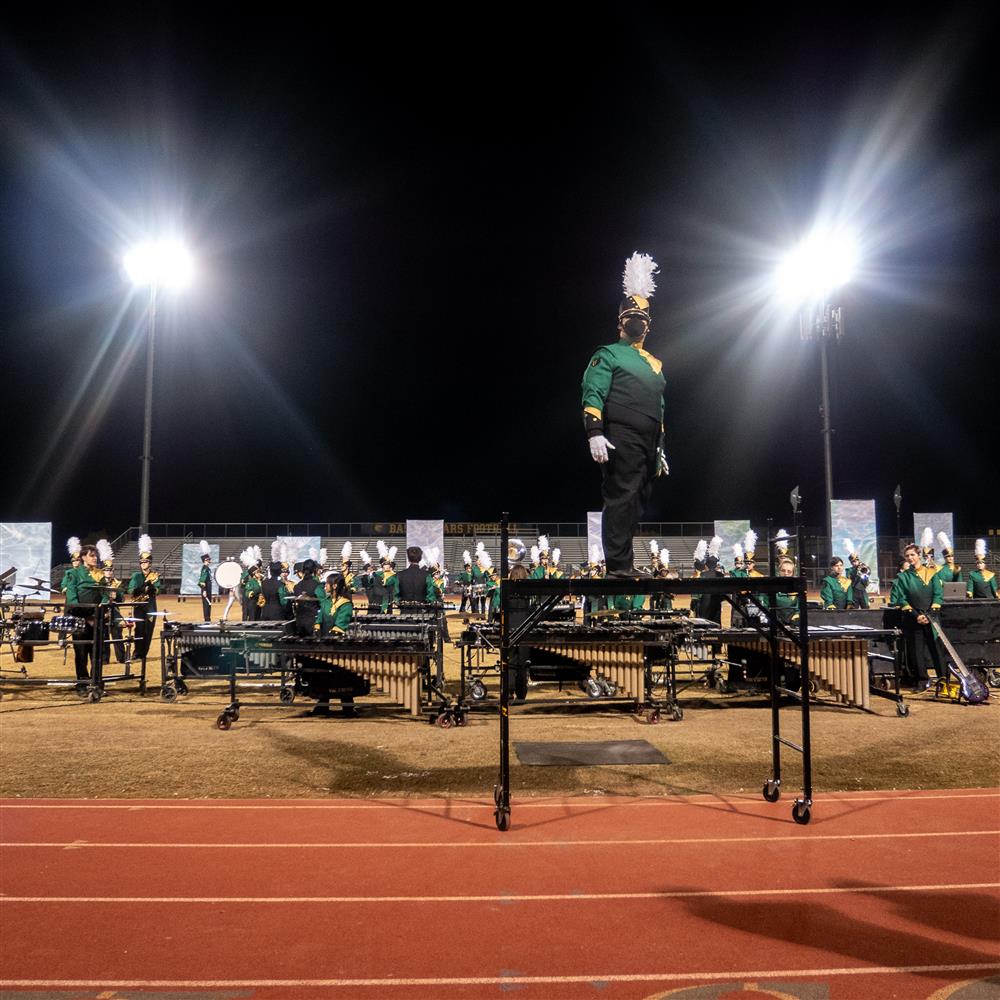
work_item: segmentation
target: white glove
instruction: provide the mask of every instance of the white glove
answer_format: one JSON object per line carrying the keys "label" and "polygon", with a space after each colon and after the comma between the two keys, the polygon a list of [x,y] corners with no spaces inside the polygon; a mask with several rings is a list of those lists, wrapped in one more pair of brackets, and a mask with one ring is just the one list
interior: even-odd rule
{"label": "white glove", "polygon": [[608,462],[609,458],[608,449],[614,450],[615,446],[606,438],[602,435],[596,435],[589,438],[589,444],[591,456],[594,461],[600,464]]}
{"label": "white glove", "polygon": [[663,448],[657,448],[657,466],[655,476],[669,475],[669,466]]}

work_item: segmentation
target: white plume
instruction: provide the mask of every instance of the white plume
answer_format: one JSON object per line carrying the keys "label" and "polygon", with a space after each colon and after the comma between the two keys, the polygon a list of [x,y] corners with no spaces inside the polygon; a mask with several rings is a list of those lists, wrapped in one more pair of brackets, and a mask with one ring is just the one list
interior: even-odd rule
{"label": "white plume", "polygon": [[740,543],[737,543],[732,546],[733,557],[737,560],[741,560],[743,557],[743,549]]}
{"label": "white plume", "polygon": [[327,562],[328,554],[326,547],[321,547],[318,554],[319,558],[318,560],[321,566],[326,566]]}
{"label": "white plume", "polygon": [[561,553],[561,549],[557,547],[552,550],[552,556],[551,560],[553,565],[558,565],[560,559]]}
{"label": "white plume", "polygon": [[658,266],[650,255],[635,251],[626,261],[623,276],[623,289],[626,296],[638,295],[648,299],[652,296],[656,288],[654,277],[658,270]]}
{"label": "white plume", "polygon": [[717,558],[718,558],[724,540],[719,535],[714,535],[711,540],[708,547],[708,554]]}
{"label": "white plume", "polygon": [[946,549],[952,552],[952,544],[946,533],[942,532],[937,533],[937,539],[942,549]]}
{"label": "white plume", "polygon": [[313,547],[309,547],[309,558],[315,562],[318,562],[319,554],[318,548]]}
{"label": "white plume", "polygon": [[849,556],[855,553],[854,542],[849,538],[845,538],[843,541],[844,548],[846,552]]}
{"label": "white plume", "polygon": [[660,552],[660,560],[663,566],[669,567],[670,563],[670,553],[669,549],[662,549]]}
{"label": "white plume", "polygon": [[255,563],[262,562],[263,559],[261,547],[258,545],[254,545],[252,548],[253,559]]}
{"label": "white plume", "polygon": [[485,571],[493,568],[492,560],[488,552],[484,550],[480,554],[480,565]]}
{"label": "white plume", "polygon": [[419,562],[418,561],[418,566],[423,569],[428,569],[428,564],[426,560],[426,556],[422,556]]}
{"label": "white plume", "polygon": [[249,547],[240,553],[240,561],[244,567],[248,568],[254,563],[253,552],[253,548]]}
{"label": "white plume", "polygon": [[376,543],[377,551],[380,558],[388,558],[388,549],[384,541],[380,539]]}
{"label": "white plume", "polygon": [[933,548],[934,540],[932,528],[928,526],[923,529],[921,540],[921,547],[926,550]]}
{"label": "white plume", "polygon": [[362,549],[360,552],[360,557],[362,565],[366,567],[371,565],[371,558],[369,554],[366,550]]}
{"label": "white plume", "polygon": [[75,536],[71,536],[67,541],[67,549],[70,555],[78,554],[81,549],[81,543],[79,537]]}
{"label": "white plume", "polygon": [[693,561],[698,562],[703,562],[706,557],[708,549],[708,543],[703,539],[698,541],[695,547],[693,555]]}
{"label": "white plume", "polygon": [[114,559],[114,554],[111,545],[107,539],[99,539],[96,544],[100,561],[103,563],[112,562]]}
{"label": "white plume", "polygon": [[659,553],[659,548],[658,541],[652,539],[649,544],[649,549],[652,556],[656,557]]}
{"label": "white plume", "polygon": [[395,561],[398,548],[397,546],[390,546],[388,549],[387,555],[390,562],[394,562]]}
{"label": "white plume", "polygon": [[540,557],[540,551],[537,545],[532,545],[530,548],[530,556],[532,564],[538,564]]}
{"label": "white plume", "polygon": [[540,535],[538,539],[538,546],[540,553],[547,554],[550,548],[548,536],[544,535]]}
{"label": "white plume", "polygon": [[472,561],[470,552],[467,548],[463,552],[463,565],[471,565]]}
{"label": "white plume", "polygon": [[353,548],[351,541],[347,540],[343,544],[341,552],[341,560],[344,561],[351,559]]}
{"label": "white plume", "polygon": [[476,551],[477,557],[485,550],[485,546],[482,541],[478,541],[476,545]]}
{"label": "white plume", "polygon": [[138,541],[138,551],[141,557],[142,553],[147,553],[151,554],[153,545],[151,537],[147,534],[141,534]]}
{"label": "white plume", "polygon": [[983,538],[978,538],[975,543],[975,547],[974,551],[977,558],[985,558],[987,551],[986,540]]}
{"label": "white plume", "polygon": [[211,554],[211,549],[209,544],[206,539],[202,539],[199,544],[200,544],[200,549],[202,556],[209,555]]}
{"label": "white plume", "polygon": [[775,538],[775,544],[779,553],[783,555],[787,553],[789,546],[790,537],[787,531],[782,527]]}
{"label": "white plume", "polygon": [[590,560],[591,564],[596,564],[600,562],[600,551],[598,546],[595,544],[590,546]]}
{"label": "white plume", "polygon": [[287,564],[288,560],[288,547],[286,542],[279,542],[279,558],[281,562]]}
{"label": "white plume", "polygon": [[276,540],[271,543],[271,562],[277,562],[281,561],[281,551],[282,543]]}
{"label": "white plume", "polygon": [[758,537],[756,532],[751,529],[745,533],[743,543],[744,548],[747,553],[751,553],[755,552]]}

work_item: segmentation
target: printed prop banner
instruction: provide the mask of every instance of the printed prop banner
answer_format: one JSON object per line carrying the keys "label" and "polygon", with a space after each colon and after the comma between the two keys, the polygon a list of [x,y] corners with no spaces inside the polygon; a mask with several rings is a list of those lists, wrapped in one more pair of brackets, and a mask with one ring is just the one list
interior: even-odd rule
{"label": "printed prop banner", "polygon": [[842,558],[847,569],[849,563],[846,541],[853,542],[862,562],[870,568],[871,574],[867,588],[868,593],[877,594],[879,590],[875,509],[875,500],[831,500],[832,554]]}
{"label": "printed prop banner", "polygon": [[935,553],[935,560],[938,565],[944,565],[944,558],[941,552],[942,547],[937,537],[939,532],[944,532],[952,543],[956,543],[953,528],[953,513],[914,513],[914,540],[919,546],[925,527],[931,527],[934,539],[932,543]]}
{"label": "printed prop banner", "polygon": [[[719,556],[720,562],[725,569],[732,569],[734,564],[733,545],[738,544],[742,545],[744,537],[751,525],[749,520],[715,520],[714,525],[714,534],[722,538],[722,545]],[[766,560],[766,539],[763,548],[758,544],[759,552],[755,555],[760,555],[762,565]]]}
{"label": "printed prop banner", "polygon": [[[36,578],[44,583],[50,583],[52,560],[52,526],[50,522],[34,523],[11,523],[0,523],[0,573],[12,567],[17,569],[13,593],[20,595],[37,596],[47,600],[58,595],[51,595],[47,589],[41,590],[29,583],[29,578]],[[58,587],[59,580],[52,582],[53,587]]]}
{"label": "printed prop banner", "polygon": [[604,559],[604,554],[602,540],[602,512],[587,512],[587,525],[588,537],[586,561],[590,562],[590,553],[595,545],[600,553],[600,558]]}
{"label": "printed prop banner", "polygon": [[[289,581],[293,583],[299,582],[300,578],[294,571],[295,564],[311,558],[311,550],[319,551],[322,541],[321,536],[275,536],[278,542],[285,544],[287,551],[286,561],[289,567]],[[338,560],[339,566],[339,552],[334,554],[334,558]]]}
{"label": "printed prop banner", "polygon": [[[419,546],[425,553],[430,548],[435,548],[439,551],[442,561],[445,557],[444,540],[444,520],[411,520],[407,519],[406,524],[406,547]],[[405,566],[405,555],[403,561],[397,560],[397,567]]]}
{"label": "printed prop banner", "polygon": [[[184,543],[182,549],[182,565],[180,595],[195,596],[200,595],[200,589],[198,583],[202,567],[200,543]],[[214,581],[214,572],[219,562],[220,547],[216,544],[210,544],[211,565],[210,569],[213,575],[213,593],[217,593],[218,589]]]}

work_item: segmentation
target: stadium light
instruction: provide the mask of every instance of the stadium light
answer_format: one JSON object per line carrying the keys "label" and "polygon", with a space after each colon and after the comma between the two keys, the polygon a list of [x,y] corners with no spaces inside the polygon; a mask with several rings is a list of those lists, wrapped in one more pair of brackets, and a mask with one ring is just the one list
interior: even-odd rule
{"label": "stadium light", "polygon": [[782,258],[774,275],[777,292],[782,301],[795,308],[823,305],[828,301],[831,294],[850,281],[856,272],[859,256],[857,243],[851,232],[817,229]]}
{"label": "stadium light", "polygon": [[134,287],[149,287],[147,338],[147,358],[145,388],[145,400],[139,528],[143,532],[148,531],[151,451],[152,398],[157,291],[162,287],[180,291],[190,284],[194,276],[194,263],[192,255],[180,239],[169,238],[158,240],[148,240],[135,245],[124,254],[123,262],[125,270]]}

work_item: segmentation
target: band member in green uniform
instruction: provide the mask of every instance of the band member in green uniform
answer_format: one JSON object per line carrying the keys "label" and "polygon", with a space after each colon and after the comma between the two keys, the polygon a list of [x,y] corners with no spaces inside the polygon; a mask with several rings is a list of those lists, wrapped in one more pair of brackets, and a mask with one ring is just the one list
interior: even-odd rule
{"label": "band member in green uniform", "polygon": [[655,290],[656,265],[651,256],[635,252],[626,263],[623,279],[624,297],[618,311],[618,341],[599,348],[591,358],[582,378],[583,422],[592,459],[602,466],[602,541],[609,576],[635,576],[633,540],[643,509],[651,496],[653,478],[668,471],[663,449],[664,381],[661,362],[643,348],[651,323],[649,300]]}
{"label": "band member in green uniform", "polygon": [[243,589],[243,621],[256,621],[260,619],[265,600],[263,592],[263,575],[260,567],[255,564],[249,568]]}
{"label": "band member in green uniform", "polygon": [[161,587],[161,581],[159,575],[153,568],[151,556],[152,550],[152,540],[148,534],[142,534],[138,542],[139,556],[139,569],[131,575],[127,585],[127,594],[134,602],[132,616],[138,620],[135,625],[134,657],[145,662],[155,629],[156,617],[150,617],[150,613],[157,611],[156,599]]}
{"label": "band member in green uniform", "polygon": [[976,569],[969,574],[969,579],[967,583],[967,597],[973,599],[997,599],[999,595],[996,573],[986,568],[987,548],[985,539],[976,539],[975,548],[975,555]]}
{"label": "band member in green uniform", "polygon": [[86,620],[86,627],[73,637],[74,658],[78,687],[90,678],[87,661],[93,664],[96,607],[102,602],[103,569],[99,565],[97,546],[87,544],[80,547],[81,565],[70,571],[66,579],[66,614]]}
{"label": "band member in green uniform", "polygon": [[[797,622],[800,617],[798,595],[781,592],[772,595],[761,595],[761,604],[767,608],[774,607],[777,620],[787,625]],[[785,659],[783,663],[784,685],[790,691],[798,691],[801,684],[801,672],[799,666]],[[795,575],[795,563],[789,556],[780,556],[777,568],[777,576],[789,578]]]}
{"label": "band member in green uniform", "polygon": [[846,571],[846,575],[851,583],[849,604],[856,608],[867,609],[869,605],[867,587],[870,580],[870,568],[861,561],[860,555],[851,539],[844,539],[844,545],[850,564]]}
{"label": "band member in green uniform", "polygon": [[472,611],[473,599],[472,593],[473,575],[473,571],[471,553],[466,549],[463,553],[463,570],[458,575],[457,581],[461,589],[462,594],[459,612],[464,613],[468,610]]}
{"label": "band member in green uniform", "polygon": [[97,542],[99,555],[103,569],[103,589],[101,603],[107,607],[107,618],[110,637],[110,644],[118,663],[125,663],[127,659],[123,630],[123,616],[119,606],[125,595],[125,587],[122,581],[116,577],[114,570],[114,554],[110,544],[105,538]]}
{"label": "band member in green uniform", "polygon": [[942,602],[941,582],[936,569],[922,564],[921,549],[913,542],[903,550],[908,566],[896,577],[889,600],[891,605],[903,609],[902,623],[907,664],[913,676],[915,690],[923,690],[929,687],[928,665],[933,666],[939,679],[945,679],[940,652],[927,612],[940,609]]}
{"label": "band member in green uniform", "polygon": [[204,622],[210,622],[211,616],[212,583],[211,562],[211,553],[209,543],[204,539],[200,541],[202,567],[200,572],[198,584],[202,603],[203,616]]}
{"label": "band member in green uniform", "polygon": [[852,581],[844,572],[844,563],[841,558],[834,556],[830,562],[830,571],[821,583],[820,594],[820,600],[824,610],[846,610],[851,603],[852,589]]}
{"label": "band member in green uniform", "polygon": [[942,584],[950,582],[963,582],[962,566],[957,565],[952,544],[945,532],[939,532],[937,536],[945,562],[938,571]]}
{"label": "band member in green uniform", "polygon": [[79,537],[73,536],[67,540],[67,548],[70,558],[70,566],[64,573],[60,585],[60,591],[65,595],[67,591],[69,577],[72,571],[79,567],[82,563],[81,552],[81,543]]}

